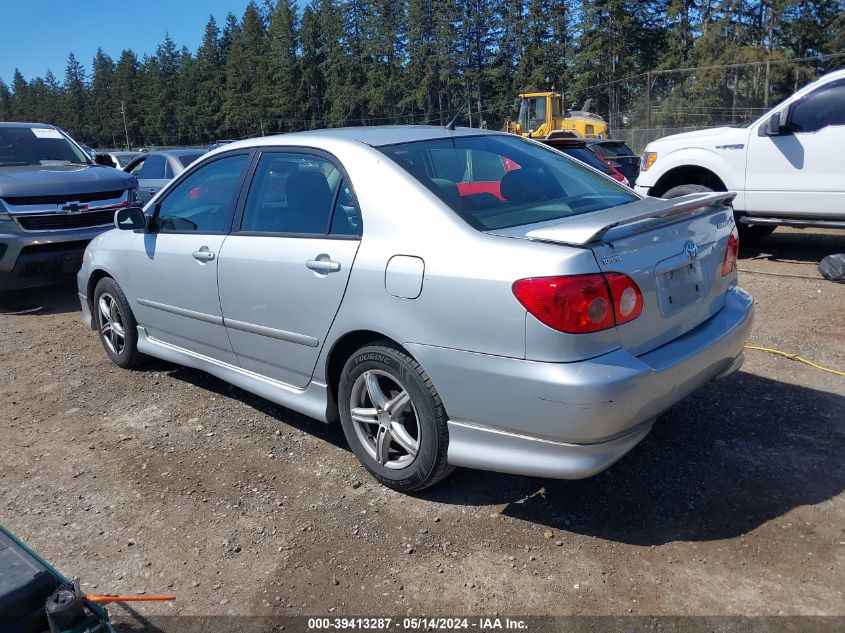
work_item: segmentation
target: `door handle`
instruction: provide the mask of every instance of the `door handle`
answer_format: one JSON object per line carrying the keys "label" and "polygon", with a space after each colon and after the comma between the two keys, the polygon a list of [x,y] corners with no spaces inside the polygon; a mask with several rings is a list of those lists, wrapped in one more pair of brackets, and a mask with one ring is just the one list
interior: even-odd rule
{"label": "door handle", "polygon": [[341,263],[336,261],[330,260],[327,255],[320,255],[317,259],[309,260],[305,264],[307,268],[319,273],[326,273],[337,272],[341,270]]}
{"label": "door handle", "polygon": [[215,259],[215,254],[209,250],[207,246],[203,246],[198,250],[193,252],[192,255],[194,258],[201,262],[206,262],[211,261]]}

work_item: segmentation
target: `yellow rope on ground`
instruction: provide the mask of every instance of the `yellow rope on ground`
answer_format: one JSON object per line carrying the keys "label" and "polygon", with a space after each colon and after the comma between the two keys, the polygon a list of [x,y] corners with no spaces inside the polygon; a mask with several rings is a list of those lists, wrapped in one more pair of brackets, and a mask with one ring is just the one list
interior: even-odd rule
{"label": "yellow rope on ground", "polygon": [[795,360],[821,370],[832,373],[839,376],[845,377],[845,372],[840,371],[823,366],[803,358],[795,354],[791,354],[780,350],[764,347],[748,345],[744,345],[746,349],[762,351],[785,357],[791,360]]}

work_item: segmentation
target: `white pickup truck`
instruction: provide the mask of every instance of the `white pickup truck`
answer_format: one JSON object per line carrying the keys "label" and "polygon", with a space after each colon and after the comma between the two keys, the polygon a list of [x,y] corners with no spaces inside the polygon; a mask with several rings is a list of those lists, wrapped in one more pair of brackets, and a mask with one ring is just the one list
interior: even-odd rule
{"label": "white pickup truck", "polygon": [[845,70],[839,70],[826,75],[803,88],[758,120],[744,127],[723,127],[668,136],[650,143],[645,150],[635,188],[639,193],[656,197],[671,198],[702,191],[733,191],[737,194],[733,204],[741,238],[751,241],[767,236],[778,226],[845,228]]}

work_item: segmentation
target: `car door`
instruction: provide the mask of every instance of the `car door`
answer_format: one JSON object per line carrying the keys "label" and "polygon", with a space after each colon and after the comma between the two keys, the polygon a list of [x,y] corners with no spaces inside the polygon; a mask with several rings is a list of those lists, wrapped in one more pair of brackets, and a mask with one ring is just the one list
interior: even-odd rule
{"label": "car door", "polygon": [[142,204],[146,204],[168,181],[165,175],[167,167],[167,160],[163,155],[157,154],[150,154],[145,159],[139,174],[137,174],[139,182],[139,192]]}
{"label": "car door", "polygon": [[262,153],[255,166],[250,186],[234,229],[222,248],[218,272],[220,297],[226,328],[241,367],[297,388],[304,388],[310,381],[322,345],[341,303],[360,240],[361,219],[351,186],[340,165],[329,155],[298,150],[275,150]]}
{"label": "car door", "polygon": [[789,109],[787,131],[777,136],[765,135],[766,117],[750,133],[746,172],[746,205],[749,213],[763,215],[770,213],[808,218],[816,217],[845,219],[845,182],[841,177],[845,160],[845,80],[838,80],[819,87],[788,105]]}
{"label": "car door", "polygon": [[126,285],[138,322],[152,339],[235,365],[237,361],[223,325],[217,284],[218,258],[223,244],[230,230],[236,204],[251,156],[250,152],[242,151],[223,155],[199,165],[186,174],[155,204],[150,222],[150,230],[137,236],[139,242],[132,252],[132,259],[126,267],[131,278]]}

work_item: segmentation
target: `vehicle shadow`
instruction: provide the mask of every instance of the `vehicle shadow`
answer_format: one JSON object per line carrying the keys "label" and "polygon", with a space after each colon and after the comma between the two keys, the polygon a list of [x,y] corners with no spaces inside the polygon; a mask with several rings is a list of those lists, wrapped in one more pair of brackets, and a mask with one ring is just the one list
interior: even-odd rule
{"label": "vehicle shadow", "polygon": [[635,545],[657,545],[674,541],[710,541],[740,536],[799,506],[821,503],[845,490],[845,460],[841,459],[845,438],[845,397],[740,372],[729,378],[707,385],[663,415],[645,441],[609,470],[593,478],[576,481],[547,480],[461,470],[449,480],[420,496],[441,503],[475,506],[504,505],[501,514],[557,529]]}
{"label": "vehicle shadow", "polygon": [[828,255],[836,253],[845,253],[845,231],[816,231],[812,229],[792,230],[778,229],[770,235],[756,243],[745,243],[740,240],[740,259],[745,260],[762,259],[772,261],[786,261],[816,263]]}
{"label": "vehicle shadow", "polygon": [[79,299],[75,280],[66,280],[52,285],[10,292],[0,293],[0,315],[25,315],[42,316],[68,313],[80,310]]}
{"label": "vehicle shadow", "polygon": [[340,424],[326,424],[241,389],[200,370],[171,364],[161,360],[154,359],[138,368],[141,370],[166,372],[169,377],[191,384],[205,390],[211,391],[220,396],[235,399],[249,406],[255,410],[278,421],[345,450],[349,449]]}

